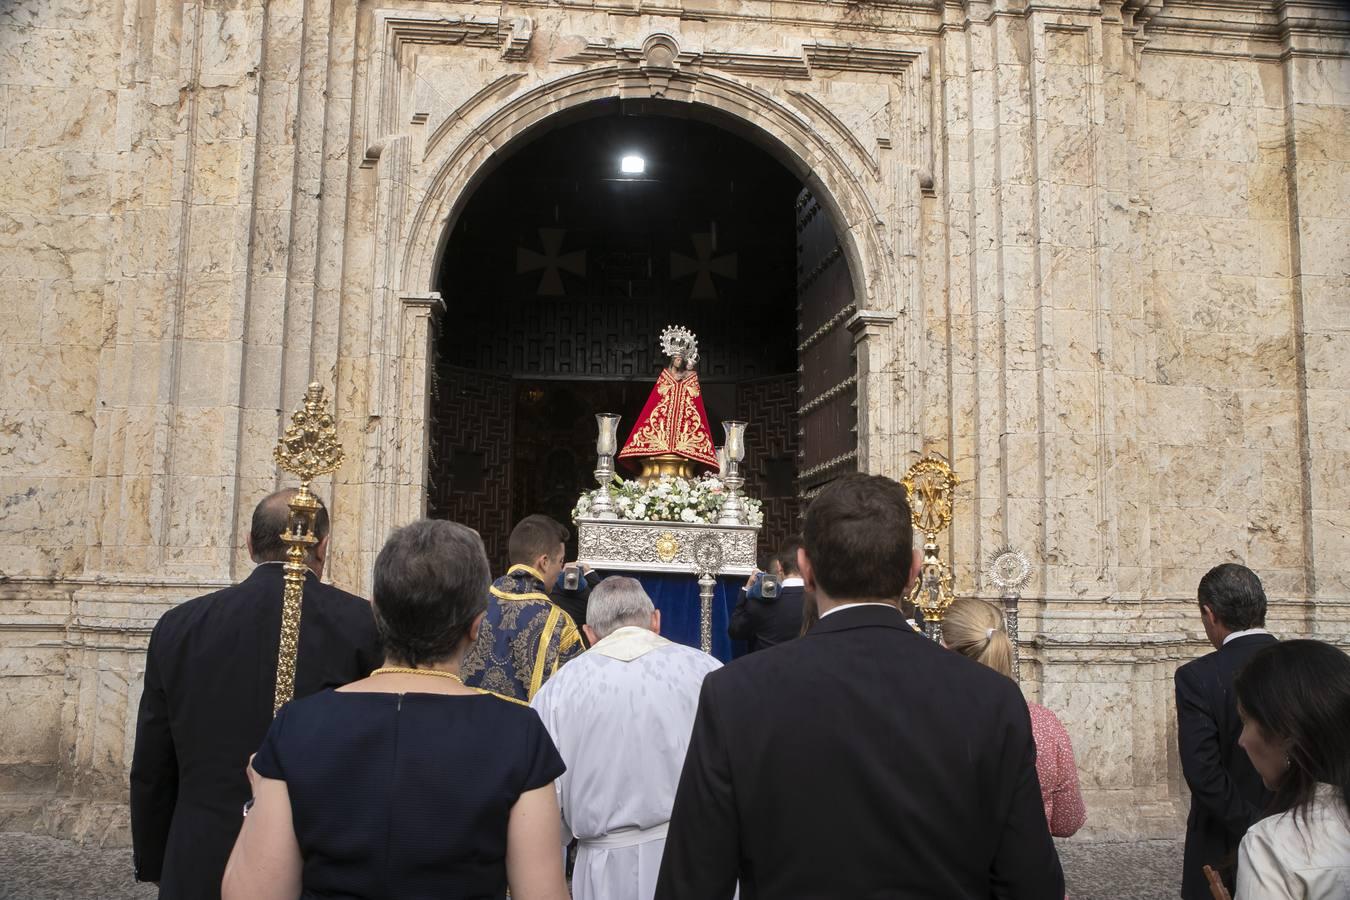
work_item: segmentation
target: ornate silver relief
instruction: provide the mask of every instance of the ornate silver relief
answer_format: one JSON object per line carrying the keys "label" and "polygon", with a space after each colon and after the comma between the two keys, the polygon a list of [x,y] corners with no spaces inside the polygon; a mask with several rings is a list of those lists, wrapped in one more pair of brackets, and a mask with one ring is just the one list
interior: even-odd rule
{"label": "ornate silver relief", "polygon": [[696,574],[708,571],[703,565],[720,554],[721,565],[712,574],[749,575],[755,568],[758,529],[752,526],[735,526],[665,522],[642,522],[583,519],[578,521],[578,559],[597,570]]}

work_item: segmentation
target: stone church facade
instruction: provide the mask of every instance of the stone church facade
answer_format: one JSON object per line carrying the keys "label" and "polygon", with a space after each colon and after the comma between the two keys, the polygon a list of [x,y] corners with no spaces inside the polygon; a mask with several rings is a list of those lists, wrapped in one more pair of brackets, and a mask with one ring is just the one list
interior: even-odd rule
{"label": "stone church facade", "polygon": [[1218,561],[1243,560],[1265,580],[1274,630],[1350,644],[1350,14],[1335,0],[627,0],[493,3],[355,0],[19,0],[0,11],[0,611],[0,830],[35,829],[100,841],[124,841],[126,782],[146,640],[157,617],[174,603],[240,578],[250,566],[241,545],[253,503],[280,483],[270,454],[283,418],[312,378],[333,391],[348,463],[322,490],[335,515],[331,580],[361,591],[386,531],[425,509],[429,356],[438,319],[454,316],[456,299],[434,290],[446,230],[501,150],[601,99],[661,100],[762,146],[800,176],[833,221],[855,296],[828,327],[847,330],[856,352],[857,468],[897,476],[923,451],[942,453],[963,480],[947,545],[960,594],[994,595],[982,572],[993,550],[1011,543],[1035,562],[1021,617],[1027,693],[1061,713],[1075,744],[1094,835],[1176,836],[1187,800],[1175,753],[1171,671],[1205,649],[1193,598],[1199,576]]}

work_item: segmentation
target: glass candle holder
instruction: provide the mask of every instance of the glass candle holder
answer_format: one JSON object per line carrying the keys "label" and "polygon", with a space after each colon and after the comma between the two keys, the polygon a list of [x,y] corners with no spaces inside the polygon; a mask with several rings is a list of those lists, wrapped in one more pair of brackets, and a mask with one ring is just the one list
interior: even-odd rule
{"label": "glass candle holder", "polygon": [[621,415],[609,413],[598,413],[596,417],[598,432],[596,447],[599,456],[613,456],[618,452],[617,439],[617,431]]}
{"label": "glass candle holder", "polygon": [[724,447],[728,460],[738,463],[743,461],[745,453],[744,434],[747,423],[743,421],[725,421],[723,424],[726,438]]}

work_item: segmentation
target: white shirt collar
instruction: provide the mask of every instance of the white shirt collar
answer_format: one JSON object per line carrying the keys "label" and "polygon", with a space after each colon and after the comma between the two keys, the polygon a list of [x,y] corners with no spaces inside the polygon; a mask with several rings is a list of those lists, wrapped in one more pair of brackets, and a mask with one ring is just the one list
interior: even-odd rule
{"label": "white shirt collar", "polygon": [[1226,646],[1229,642],[1239,638],[1259,634],[1270,634],[1271,632],[1261,627],[1258,627],[1230,633],[1224,639],[1222,644]]}
{"label": "white shirt collar", "polygon": [[[287,562],[280,560],[267,560],[261,562],[255,563],[255,569],[271,565],[284,567]],[[314,575],[313,569],[306,564],[305,572],[307,576]]]}
{"label": "white shirt collar", "polygon": [[657,648],[668,645],[670,641],[653,632],[648,628],[637,626],[624,626],[615,630],[592,646],[591,652],[625,662],[630,662]]}
{"label": "white shirt collar", "polygon": [[787,577],[781,580],[780,587],[784,588],[791,587],[804,587],[804,580],[802,577]]}
{"label": "white shirt collar", "polygon": [[847,603],[836,606],[821,614],[820,618],[822,619],[837,612],[847,609],[864,606],[875,606],[886,607],[898,611],[894,604],[883,602],[861,602],[857,603]]}

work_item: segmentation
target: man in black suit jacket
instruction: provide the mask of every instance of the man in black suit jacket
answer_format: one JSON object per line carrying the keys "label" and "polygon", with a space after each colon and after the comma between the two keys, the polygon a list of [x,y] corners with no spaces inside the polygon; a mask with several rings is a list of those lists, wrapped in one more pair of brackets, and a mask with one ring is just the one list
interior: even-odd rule
{"label": "man in black suit jacket", "polygon": [[706,677],[678,790],[655,895],[658,900],[726,900],[739,882],[742,899],[859,900],[866,898],[1062,898],[1064,891],[1061,867],[1046,823],[1035,766],[1035,750],[1027,705],[1014,681],[915,634],[894,604],[913,581],[912,526],[904,488],[888,478],[854,474],[828,484],[807,511],[799,563],[807,591],[813,593],[822,618],[804,637],[733,662]]}
{"label": "man in black suit jacket", "polygon": [[[583,645],[589,649],[590,643],[582,627],[586,622],[586,613],[590,595],[593,590],[602,580],[602,576],[591,568],[574,562],[566,565],[556,581],[549,591],[549,599],[570,616],[580,633]],[[571,568],[576,568],[577,587],[570,589],[565,586]]]}
{"label": "man in black suit jacket", "polygon": [[797,552],[801,545],[801,539],[794,537],[788,540],[775,556],[771,566],[773,573],[780,583],[778,596],[765,598],[756,587],[762,584],[761,572],[754,574],[741,591],[737,604],[730,617],[728,635],[734,640],[747,641],[751,652],[780,644],[798,637],[801,630],[805,589],[797,561]]}
{"label": "man in black suit jacket", "polygon": [[[154,628],[149,645],[130,776],[131,819],[136,880],[160,883],[160,898],[219,898],[224,867],[241,825],[243,805],[251,795],[244,767],[260,744],[272,720],[283,590],[285,546],[281,539],[294,489],[268,495],[255,509],[247,545],[257,566],[243,583],[184,603],[166,612]],[[319,541],[312,551],[303,596],[294,693],[296,698],[365,678],[384,659],[369,602],[320,581],[328,544],[328,515],[321,506],[314,529]]]}
{"label": "man in black suit jacket", "polygon": [[1181,896],[1187,900],[1209,900],[1211,894],[1202,869],[1207,864],[1220,871],[1231,893],[1234,888],[1236,854],[1242,837],[1271,800],[1247,755],[1237,744],[1242,727],[1232,686],[1236,673],[1251,656],[1276,640],[1264,627],[1267,600],[1257,575],[1244,566],[1229,563],[1212,568],[1199,583],[1198,598],[1204,630],[1215,651],[1179,667],[1175,675],[1179,752],[1184,776],[1192,794],[1187,826]]}

